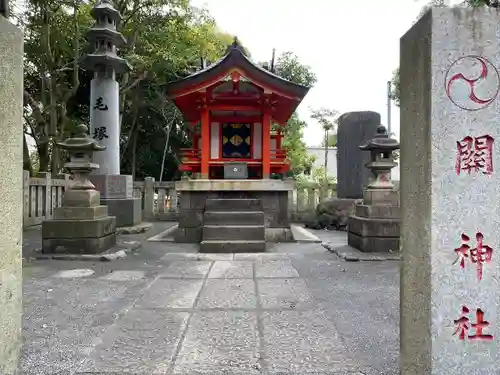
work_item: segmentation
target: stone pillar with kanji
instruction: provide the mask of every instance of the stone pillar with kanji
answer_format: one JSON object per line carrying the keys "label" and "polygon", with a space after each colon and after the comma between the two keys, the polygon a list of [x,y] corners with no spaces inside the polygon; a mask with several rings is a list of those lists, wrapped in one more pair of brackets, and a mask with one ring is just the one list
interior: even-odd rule
{"label": "stone pillar with kanji", "polygon": [[140,198],[133,198],[133,180],[131,175],[120,175],[120,119],[119,86],[115,76],[125,73],[131,69],[127,61],[118,55],[118,49],[126,44],[126,40],[117,28],[121,20],[121,15],[110,0],[99,0],[91,11],[91,15],[95,20],[95,24],[88,30],[88,38],[92,51],[83,58],[82,66],[86,69],[94,72],[94,77],[91,82],[90,107],[91,136],[102,145],[106,147],[105,151],[94,154],[93,159],[100,167],[98,174],[92,174],[91,179],[96,188],[100,191],[102,203],[108,206],[109,213],[117,217],[117,226],[121,227],[138,225],[142,218]]}
{"label": "stone pillar with kanji", "polygon": [[498,284],[500,252],[500,211],[498,206],[500,199],[499,151],[496,143],[500,136],[498,105],[500,53],[498,41],[499,14],[496,9],[434,8],[423,16],[401,39],[400,75],[401,79],[401,151],[401,206],[402,214],[401,243],[402,247],[400,340],[401,344],[401,375],[435,375],[450,374],[489,375],[498,374],[500,359],[497,343],[500,338],[498,312],[500,290]]}

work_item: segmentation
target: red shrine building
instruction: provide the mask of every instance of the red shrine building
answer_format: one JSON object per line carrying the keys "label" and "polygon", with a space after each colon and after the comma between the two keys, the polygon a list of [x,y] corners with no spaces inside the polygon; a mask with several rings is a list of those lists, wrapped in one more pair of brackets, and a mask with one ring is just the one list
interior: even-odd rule
{"label": "red shrine building", "polygon": [[294,187],[294,181],[287,179],[270,179],[272,174],[283,174],[290,168],[286,153],[282,146],[282,129],[310,88],[284,80],[251,62],[235,37],[234,43],[228,47],[226,55],[218,62],[181,80],[169,83],[166,93],[182,113],[188,125],[192,141],[192,148],[182,150],[181,171],[194,173],[195,178],[184,177],[174,185],[179,195],[179,218],[175,236],[176,242],[191,242],[200,243],[200,252],[266,252],[266,242],[283,242],[291,239],[291,231],[288,216],[288,202]]}
{"label": "red shrine building", "polygon": [[236,39],[228,48],[226,55],[218,62],[181,80],[168,84],[167,94],[182,113],[189,126],[193,148],[181,150],[181,171],[200,173],[202,179],[217,179],[224,178],[224,165],[234,162],[243,164],[247,170],[249,179],[268,179],[272,173],[284,173],[290,168],[282,144],[282,135],[278,127],[277,131],[271,132],[271,124],[277,124],[283,127],[306,95],[309,88],[283,79],[256,65],[247,58],[243,49]]}

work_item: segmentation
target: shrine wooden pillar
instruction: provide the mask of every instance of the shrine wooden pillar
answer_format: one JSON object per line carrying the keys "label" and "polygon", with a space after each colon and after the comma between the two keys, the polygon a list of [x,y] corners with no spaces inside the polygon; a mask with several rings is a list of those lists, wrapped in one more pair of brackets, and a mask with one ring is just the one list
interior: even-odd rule
{"label": "shrine wooden pillar", "polygon": [[210,146],[210,133],[209,112],[209,108],[203,108],[201,115],[201,179],[209,179],[209,168]]}
{"label": "shrine wooden pillar", "polygon": [[266,110],[263,115],[262,136],[262,179],[270,179],[270,150],[271,128],[271,118],[269,112]]}

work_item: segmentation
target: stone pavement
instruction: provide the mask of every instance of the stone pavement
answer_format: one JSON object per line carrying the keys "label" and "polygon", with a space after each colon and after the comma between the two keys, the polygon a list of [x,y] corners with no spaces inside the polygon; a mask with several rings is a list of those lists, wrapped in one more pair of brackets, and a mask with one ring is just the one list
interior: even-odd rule
{"label": "stone pavement", "polygon": [[[318,244],[276,244],[267,254],[196,254],[195,246],[162,242],[144,242],[141,251],[120,261],[104,262],[34,260],[24,265],[24,342],[21,366],[23,374],[74,374],[78,372],[128,374],[337,374],[398,375],[398,323],[399,319],[398,286],[399,271],[397,262],[345,262]],[[148,234],[130,236],[136,240],[153,236],[166,228],[168,223],[158,223]],[[323,231],[315,231],[319,237],[329,235]],[[36,246],[35,235],[31,235],[32,246]]]}

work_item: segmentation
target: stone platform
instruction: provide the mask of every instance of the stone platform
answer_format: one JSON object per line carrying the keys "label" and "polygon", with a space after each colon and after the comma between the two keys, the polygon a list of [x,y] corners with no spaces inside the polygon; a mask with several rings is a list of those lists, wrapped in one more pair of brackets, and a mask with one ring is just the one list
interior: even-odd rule
{"label": "stone platform", "polygon": [[[294,187],[294,181],[268,180],[189,180],[176,182],[176,189],[180,194],[179,226],[175,237],[177,242],[200,243],[204,240],[210,241],[245,240],[265,241],[271,239],[275,241],[283,241],[290,240],[288,214],[288,201],[289,193]],[[265,250],[262,244],[254,244],[254,248]],[[236,238],[235,233],[238,229],[241,233],[242,238]],[[220,227],[212,229],[214,225]],[[204,239],[204,232],[208,237]],[[215,233],[219,238],[214,238]]]}
{"label": "stone platform", "polygon": [[[24,294],[23,345],[20,372],[25,375],[78,373],[109,374],[160,374],[185,375],[189,374],[274,375],[332,374],[345,375],[398,375],[398,262],[347,263],[317,244],[272,244],[265,254],[199,254],[195,244],[162,244],[144,241],[139,252],[115,262],[93,262],[32,260],[24,266]],[[166,230],[165,223],[154,223],[154,227],[146,234],[127,236],[128,240],[139,240]],[[373,309],[373,301],[377,301],[377,308]]]}

